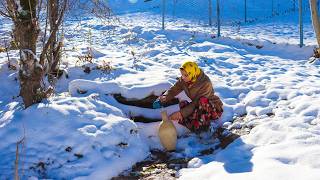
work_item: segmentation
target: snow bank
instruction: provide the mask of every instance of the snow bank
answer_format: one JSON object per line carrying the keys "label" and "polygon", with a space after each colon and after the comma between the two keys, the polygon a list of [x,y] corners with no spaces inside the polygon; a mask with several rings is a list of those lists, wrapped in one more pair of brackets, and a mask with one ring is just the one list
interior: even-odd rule
{"label": "snow bank", "polygon": [[15,152],[16,142],[25,136],[25,140],[20,153],[21,162],[20,167],[21,172],[24,171],[24,178],[30,176],[34,176],[42,178],[52,178],[107,179],[118,174],[124,170],[131,167],[135,162],[143,160],[148,154],[149,148],[141,139],[137,125],[123,115],[122,111],[117,108],[99,100],[99,96],[95,93],[87,97],[59,97],[51,99],[49,102],[32,106],[26,110],[13,112],[11,116],[5,116],[6,120],[11,122],[3,125],[0,129],[0,135],[2,138],[0,145],[0,178],[12,177],[14,168]]}
{"label": "snow bank", "polygon": [[160,82],[153,85],[147,84],[148,85],[144,85],[134,86],[129,88],[121,85],[120,83],[112,81],[106,82],[98,82],[80,79],[76,79],[69,83],[69,90],[70,94],[74,96],[79,95],[79,91],[83,91],[88,93],[89,94],[95,92],[93,93],[111,94],[115,94],[119,93],[123,96],[127,98],[143,99],[145,97],[152,94],[160,96],[159,95],[171,86],[171,84],[169,83],[162,83]]}

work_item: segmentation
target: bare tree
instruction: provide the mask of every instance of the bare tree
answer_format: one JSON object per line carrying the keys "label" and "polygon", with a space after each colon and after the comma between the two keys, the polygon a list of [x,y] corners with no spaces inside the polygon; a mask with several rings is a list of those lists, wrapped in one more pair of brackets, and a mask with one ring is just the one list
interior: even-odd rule
{"label": "bare tree", "polygon": [[[316,36],[318,45],[319,46],[320,46],[320,25],[318,13],[318,7],[317,0],[310,0],[310,6],[312,21],[313,26]],[[318,56],[320,55],[320,51],[319,47],[317,48],[315,51],[315,55]]]}
{"label": "bare tree", "polygon": [[[103,0],[91,0],[87,1],[75,0],[0,0],[0,15],[11,19],[13,23],[13,36],[15,43],[20,51],[20,67],[19,71],[20,89],[20,96],[22,97],[25,107],[26,108],[35,103],[39,102],[53,92],[53,88],[46,88],[44,85],[44,78],[46,74],[48,76],[49,83],[52,76],[56,76],[59,70],[59,63],[61,59],[61,50],[63,43],[60,39],[58,33],[68,6],[70,9],[73,8],[92,14],[102,19],[109,19],[111,16],[111,10]],[[37,42],[39,42],[40,26],[40,15],[46,15],[43,39],[43,45],[39,58],[37,58]]]}
{"label": "bare tree", "polygon": [[[1,2],[0,14],[11,19],[14,25],[13,32],[14,41],[15,41],[20,51],[20,67],[19,71],[20,89],[20,95],[23,99],[24,104],[26,108],[31,105],[40,101],[48,96],[52,92],[52,88],[45,89],[43,81],[43,78],[46,73],[45,66],[47,65],[45,61],[45,55],[48,50],[50,45],[56,47],[54,43],[56,38],[56,33],[62,21],[65,9],[67,4],[67,0],[63,0],[63,5],[61,10],[52,9],[56,14],[55,19],[51,19],[52,22],[50,28],[50,35],[43,48],[39,59],[37,58],[36,53],[38,38],[40,32],[39,17],[42,1],[34,0],[22,0],[18,1],[14,0],[6,0]],[[54,7],[59,6],[60,2],[59,0],[50,0],[50,5]]]}

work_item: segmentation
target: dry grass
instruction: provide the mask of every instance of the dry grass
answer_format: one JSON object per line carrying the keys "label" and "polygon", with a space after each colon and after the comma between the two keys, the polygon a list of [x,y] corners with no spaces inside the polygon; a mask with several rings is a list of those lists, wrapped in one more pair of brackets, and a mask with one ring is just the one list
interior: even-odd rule
{"label": "dry grass", "polygon": [[84,55],[79,55],[77,56],[78,60],[76,61],[76,65],[80,64],[93,63],[93,59],[94,59],[92,54],[89,50],[88,53]]}
{"label": "dry grass", "polygon": [[0,47],[0,53],[5,52],[6,52],[6,48],[2,47]]}
{"label": "dry grass", "polygon": [[107,74],[111,73],[112,69],[113,71],[114,69],[112,66],[110,61],[103,60],[101,65],[99,65],[98,64],[97,69],[102,71],[103,72]]}

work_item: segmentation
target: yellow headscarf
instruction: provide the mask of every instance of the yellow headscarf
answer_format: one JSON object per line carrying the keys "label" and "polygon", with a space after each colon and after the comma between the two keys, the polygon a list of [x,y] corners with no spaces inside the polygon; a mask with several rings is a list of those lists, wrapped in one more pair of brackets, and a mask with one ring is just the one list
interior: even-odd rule
{"label": "yellow headscarf", "polygon": [[191,61],[187,61],[185,62],[181,65],[180,69],[185,70],[188,75],[188,77],[192,80],[190,81],[195,82],[200,74],[201,72],[200,68],[198,66],[195,62]]}

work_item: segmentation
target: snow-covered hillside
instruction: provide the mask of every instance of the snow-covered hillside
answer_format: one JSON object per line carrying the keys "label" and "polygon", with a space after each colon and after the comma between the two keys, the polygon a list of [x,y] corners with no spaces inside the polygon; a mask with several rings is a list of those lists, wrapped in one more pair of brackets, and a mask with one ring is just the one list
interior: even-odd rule
{"label": "snow-covered hillside", "polygon": [[[193,19],[196,13],[187,9],[194,0],[176,1],[186,5],[177,7],[177,15],[166,18],[166,30],[161,30],[161,14],[158,6],[160,2],[155,0],[149,2],[137,1],[109,1],[121,23],[113,24],[106,24],[93,17],[84,17],[79,24],[71,16],[65,24],[65,52],[61,66],[66,69],[68,76],[64,75],[57,82],[54,96],[25,110],[19,96],[19,86],[17,70],[8,67],[8,58],[5,52],[0,53],[0,179],[12,179],[14,175],[17,142],[23,139],[19,147],[19,174],[22,179],[51,179],[108,179],[117,175],[148,156],[151,149],[162,149],[157,133],[159,122],[149,123],[137,123],[132,121],[132,117],[160,118],[160,110],[132,106],[119,103],[112,95],[118,93],[130,99],[140,99],[152,94],[158,95],[176,81],[181,63],[186,60],[194,59],[213,82],[215,91],[224,103],[224,115],[216,124],[231,128],[252,127],[250,133],[239,138],[226,148],[201,157],[198,152],[216,146],[216,139],[202,139],[175,122],[179,136],[176,153],[171,156],[194,158],[189,161],[188,167],[180,170],[176,175],[182,179],[264,179],[273,180],[284,179],[317,180],[320,175],[320,105],[319,60],[309,64],[309,59],[316,44],[310,21],[305,21],[305,47],[299,48],[298,27],[295,23],[296,13],[275,17],[275,22],[267,20],[243,25],[238,30],[232,26],[222,26],[222,38],[216,38],[216,27],[203,26]],[[0,18],[0,35],[9,37],[10,21]],[[91,48],[94,58],[92,63],[78,60],[89,52],[87,48]],[[19,58],[18,52],[13,50],[9,52],[11,62],[16,62]],[[244,122],[237,124],[230,124],[237,117],[244,117]],[[263,8],[260,3],[248,1],[251,7]],[[178,109],[177,105],[167,107],[169,114]],[[223,6],[223,14],[234,12]],[[229,4],[235,7],[240,6],[240,0]],[[282,9],[287,9],[287,3],[283,6],[276,6]],[[206,4],[197,3],[195,7],[201,7]],[[180,99],[186,98],[184,94],[179,94]],[[107,71],[103,71],[102,67],[108,67]]]}

